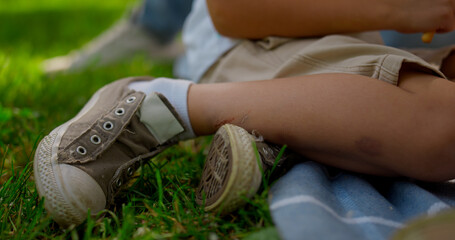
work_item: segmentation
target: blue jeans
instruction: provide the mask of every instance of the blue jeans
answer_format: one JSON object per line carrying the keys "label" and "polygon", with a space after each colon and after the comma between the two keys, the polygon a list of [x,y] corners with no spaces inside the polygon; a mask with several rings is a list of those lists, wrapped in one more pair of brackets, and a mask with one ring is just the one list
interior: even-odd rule
{"label": "blue jeans", "polygon": [[426,183],[400,178],[375,177],[334,169],[329,170],[324,165],[309,161],[295,165],[286,175],[276,181],[269,193],[270,213],[283,240],[303,239],[326,239],[349,240],[354,239],[377,240],[389,239],[392,234],[406,224],[409,220],[419,216],[430,215],[455,207],[455,184],[450,182],[440,183]]}
{"label": "blue jeans", "polygon": [[140,9],[132,15],[132,20],[133,22],[143,27],[160,42],[164,44],[173,40],[177,33],[179,33],[183,26],[185,20],[191,10],[193,0],[145,0]]}
{"label": "blue jeans", "polygon": [[404,34],[393,31],[381,31],[382,36],[385,44],[388,46],[399,48],[438,48],[455,44],[455,32],[445,33],[447,34],[436,34],[431,44],[424,43],[421,41],[421,37],[422,33],[410,34]]}

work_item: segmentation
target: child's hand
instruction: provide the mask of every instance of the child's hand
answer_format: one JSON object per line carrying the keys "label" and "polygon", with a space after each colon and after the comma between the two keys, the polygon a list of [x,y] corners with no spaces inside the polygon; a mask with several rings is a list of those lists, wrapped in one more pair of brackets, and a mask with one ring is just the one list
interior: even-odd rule
{"label": "child's hand", "polygon": [[386,0],[394,10],[390,11],[392,15],[390,18],[392,22],[391,23],[394,29],[404,33],[427,32],[447,32],[455,30],[455,0]]}

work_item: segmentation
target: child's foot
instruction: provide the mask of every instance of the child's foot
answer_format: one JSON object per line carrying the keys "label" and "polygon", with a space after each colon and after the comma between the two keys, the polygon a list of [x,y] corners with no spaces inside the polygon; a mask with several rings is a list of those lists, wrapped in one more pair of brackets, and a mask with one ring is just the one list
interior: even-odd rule
{"label": "child's foot", "polygon": [[93,216],[108,206],[122,187],[139,166],[142,160],[146,160],[159,153],[182,138],[188,131],[180,116],[162,94],[152,93],[147,94],[129,89],[129,83],[141,81],[152,81],[147,76],[120,80],[110,84],[97,91],[77,116],[55,129],[41,141],[36,151],[34,163],[34,174],[37,187],[40,197],[45,197],[45,207],[57,223],[64,227],[80,224],[87,218],[88,208]]}
{"label": "child's foot", "polygon": [[[274,165],[281,148],[275,145],[266,144],[261,137],[250,134],[242,128],[229,124],[225,124],[216,133],[213,138],[205,164],[200,183],[196,193],[196,200],[198,204],[204,205],[206,211],[215,211],[224,214],[231,212],[239,208],[245,204],[247,199],[251,198],[258,190],[262,181],[262,174]],[[283,157],[276,162],[279,167],[283,164],[285,157]],[[259,162],[256,156],[256,149],[259,154],[260,160]],[[257,145],[255,150],[253,142]]]}

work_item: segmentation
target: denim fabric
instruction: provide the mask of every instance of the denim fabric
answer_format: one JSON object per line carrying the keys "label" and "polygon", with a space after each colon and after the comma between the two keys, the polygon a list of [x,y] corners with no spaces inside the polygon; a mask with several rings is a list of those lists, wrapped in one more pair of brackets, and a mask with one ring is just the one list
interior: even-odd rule
{"label": "denim fabric", "polygon": [[404,34],[394,31],[381,31],[381,35],[383,38],[385,45],[393,47],[402,48],[439,48],[455,44],[455,32],[446,33],[444,34],[435,34],[433,40],[430,44],[426,43],[423,43],[421,39],[422,33],[410,34]]}
{"label": "denim fabric", "polygon": [[[238,43],[238,40],[222,36],[218,33],[213,24],[210,17],[207,5],[206,0],[194,0],[192,10],[187,19],[183,28],[182,37],[186,50],[185,55],[174,66],[174,71],[176,75],[183,78],[190,79],[195,82],[199,82],[201,78],[214,63],[221,59],[222,56]],[[235,67],[231,69],[235,71]]]}
{"label": "denim fabric", "polygon": [[348,240],[357,239],[368,239],[381,240],[390,238],[395,231],[404,226],[405,222],[413,218],[424,215],[430,215],[455,206],[455,183],[422,183],[404,179],[396,179],[367,176],[348,172],[340,171],[336,174],[330,174],[323,165],[313,162],[305,162],[295,166],[272,186],[269,197],[270,208],[273,219],[280,234],[283,239],[344,239]]}
{"label": "denim fabric", "polygon": [[141,8],[133,16],[133,22],[134,22],[142,26],[162,43],[167,43],[173,40],[177,33],[179,33],[183,26],[185,20],[191,10],[192,0],[145,0]]}

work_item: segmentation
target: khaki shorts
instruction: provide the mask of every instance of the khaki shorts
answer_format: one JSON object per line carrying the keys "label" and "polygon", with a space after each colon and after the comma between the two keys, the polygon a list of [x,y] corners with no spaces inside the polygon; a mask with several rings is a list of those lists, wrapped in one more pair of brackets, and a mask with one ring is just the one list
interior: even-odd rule
{"label": "khaki shorts", "polygon": [[218,60],[201,79],[200,83],[233,82],[260,80],[325,73],[348,73],[362,75],[378,79],[393,84],[397,85],[400,70],[403,64],[411,66],[413,70],[424,72],[441,77],[445,77],[439,70],[439,66],[445,57],[449,55],[454,46],[436,50],[417,50],[412,52],[384,46],[379,32],[366,32],[357,34],[343,35],[331,35],[320,38],[309,38],[297,39],[273,37],[269,37],[259,41],[244,40]]}

